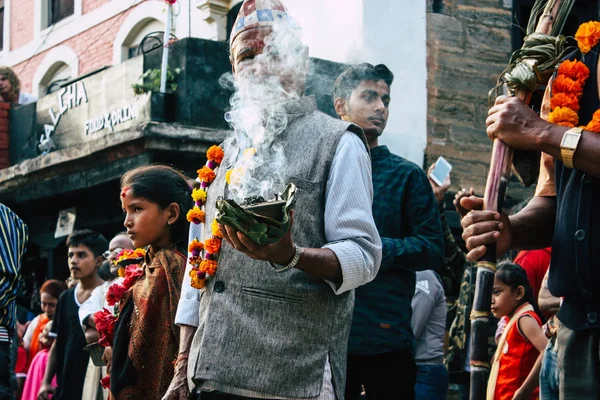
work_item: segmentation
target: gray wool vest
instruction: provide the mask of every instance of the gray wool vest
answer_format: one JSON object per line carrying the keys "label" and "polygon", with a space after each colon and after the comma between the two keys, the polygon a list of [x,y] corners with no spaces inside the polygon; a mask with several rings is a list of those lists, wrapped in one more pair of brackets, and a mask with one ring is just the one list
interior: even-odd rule
{"label": "gray wool vest", "polygon": [[[267,262],[253,260],[224,242],[216,276],[208,280],[200,300],[200,322],[193,340],[190,356],[190,375],[196,385],[206,380],[235,388],[284,397],[314,397],[320,395],[326,359],[329,354],[333,381],[337,398],[344,399],[347,345],[354,302],[353,290],[337,296],[325,282],[296,269],[277,274]],[[293,239],[300,247],[319,248],[326,244],[324,229],[325,191],[331,164],[339,141],[347,129],[356,133],[365,141],[361,129],[346,122],[334,119],[316,110],[316,103],[314,97],[305,97],[287,104],[288,126],[276,139],[283,146],[287,161],[284,173],[288,182],[293,182],[297,187],[293,232]],[[234,139],[225,150],[225,158],[215,180],[209,189],[206,210],[206,221],[212,221],[215,215],[215,200],[225,193],[225,172],[234,163],[238,150]],[[208,223],[204,233],[210,235]]]}

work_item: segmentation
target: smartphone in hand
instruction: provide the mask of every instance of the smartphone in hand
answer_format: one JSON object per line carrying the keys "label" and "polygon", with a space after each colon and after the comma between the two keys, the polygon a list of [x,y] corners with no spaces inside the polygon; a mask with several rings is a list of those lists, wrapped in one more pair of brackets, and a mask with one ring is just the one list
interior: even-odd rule
{"label": "smartphone in hand", "polygon": [[430,177],[438,186],[442,186],[444,182],[449,175],[452,169],[452,166],[447,160],[440,156],[436,162],[435,166],[430,175]]}

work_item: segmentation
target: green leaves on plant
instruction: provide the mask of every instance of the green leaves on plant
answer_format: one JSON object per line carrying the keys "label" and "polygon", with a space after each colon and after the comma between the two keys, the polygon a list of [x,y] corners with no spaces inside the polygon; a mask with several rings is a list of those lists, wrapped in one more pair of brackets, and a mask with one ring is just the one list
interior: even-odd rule
{"label": "green leaves on plant", "polygon": [[[160,92],[161,70],[159,67],[158,69],[151,69],[147,70],[139,77],[140,83],[136,83],[132,85],[135,94],[137,95],[149,92]],[[178,67],[174,69],[168,66],[167,73],[167,92],[173,92],[177,90],[178,86],[176,82],[178,76],[182,70]]]}

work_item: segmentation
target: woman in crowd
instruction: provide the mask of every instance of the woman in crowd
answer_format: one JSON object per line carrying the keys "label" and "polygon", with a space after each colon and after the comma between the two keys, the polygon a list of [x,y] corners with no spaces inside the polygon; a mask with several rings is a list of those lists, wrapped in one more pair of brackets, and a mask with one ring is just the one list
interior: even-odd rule
{"label": "woman in crowd", "polygon": [[160,399],[166,392],[174,373],[173,361],[177,355],[179,339],[179,327],[174,323],[186,262],[188,224],[185,215],[191,206],[190,189],[185,176],[168,166],[144,166],[128,172],[121,179],[121,203],[126,216],[124,224],[135,248],[147,247],[145,261],[139,269],[129,265],[123,284],[132,287],[121,294],[115,287],[113,295],[122,298],[118,301],[120,310],[115,326],[110,378],[110,392],[115,399]]}
{"label": "woman in crowd", "polygon": [[44,282],[40,290],[40,300],[43,313],[34,318],[28,327],[23,339],[23,345],[28,354],[29,364],[35,356],[42,348],[39,342],[39,337],[47,323],[53,319],[55,314],[59,295],[68,288],[65,283],[61,281],[51,279]]}

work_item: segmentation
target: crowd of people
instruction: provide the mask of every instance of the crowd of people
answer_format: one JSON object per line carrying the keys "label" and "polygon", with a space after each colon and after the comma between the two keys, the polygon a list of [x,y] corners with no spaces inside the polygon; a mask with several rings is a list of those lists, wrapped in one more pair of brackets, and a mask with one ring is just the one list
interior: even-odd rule
{"label": "crowd of people", "polygon": [[[15,294],[28,236],[26,224],[5,205],[0,207],[0,399],[290,399],[445,399],[451,383],[459,386],[463,399],[469,399],[470,345],[470,315],[476,280],[476,263],[495,242],[500,256],[510,248],[528,249],[498,266],[493,285],[489,336],[490,374],[487,399],[596,399],[600,394],[600,355],[596,258],[597,214],[593,207],[600,168],[593,162],[600,145],[593,122],[598,108],[598,42],[573,54],[567,62],[575,64],[583,52],[592,80],[581,85],[580,130],[560,123],[552,91],[560,92],[567,77],[574,88],[582,75],[559,69],[548,89],[541,118],[517,98],[499,97],[488,118],[488,135],[517,148],[543,150],[542,171],[536,194],[524,209],[511,215],[482,210],[483,200],[464,188],[454,198],[468,253],[459,248],[446,220],[445,195],[451,185],[449,174],[441,184],[417,165],[393,153],[378,142],[387,124],[394,74],[384,65],[359,64],[350,67],[337,78],[332,91],[337,120],[318,111],[314,97],[304,96],[309,54],[300,37],[300,28],[279,0],[245,0],[231,34],[231,64],[237,89],[228,118],[235,134],[219,146],[212,146],[195,182],[172,167],[156,165],[137,168],[123,175],[119,194],[126,227],[109,241],[91,229],[75,230],[66,240],[72,283],[47,280],[40,289],[41,311],[24,329],[15,329]],[[290,226],[279,239],[261,245],[252,234],[269,234],[263,224],[236,225],[222,215],[222,200],[252,194],[252,184],[264,190],[264,179],[295,184],[295,210],[281,218]]]}

